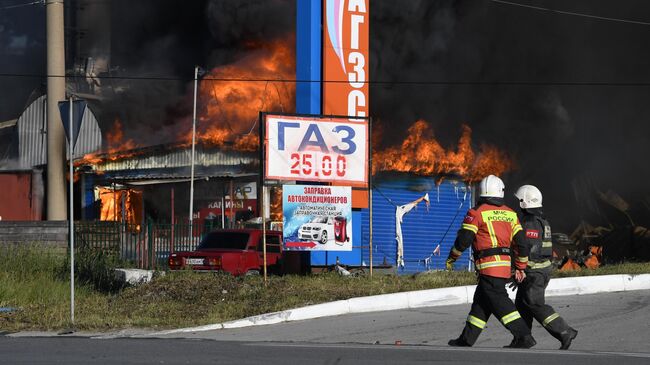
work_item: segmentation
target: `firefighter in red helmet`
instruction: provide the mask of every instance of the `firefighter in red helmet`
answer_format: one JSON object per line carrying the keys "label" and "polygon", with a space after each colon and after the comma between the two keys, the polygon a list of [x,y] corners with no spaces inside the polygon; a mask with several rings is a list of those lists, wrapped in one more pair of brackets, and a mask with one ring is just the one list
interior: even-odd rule
{"label": "firefighter in red helmet", "polygon": [[[478,282],[470,311],[463,330],[459,337],[448,342],[449,346],[471,346],[475,343],[491,315],[494,314],[514,336],[512,343],[505,347],[520,348],[530,348],[536,344],[530,330],[508,296],[506,286],[512,275],[511,242],[516,245],[524,242],[522,228],[515,212],[505,204],[503,200],[505,187],[501,179],[494,175],[490,175],[481,180],[479,188],[480,196],[477,206],[468,211],[446,262],[447,269],[451,270],[456,259],[471,245],[473,250],[475,266],[478,273]],[[515,258],[515,279],[519,282],[524,281],[526,264],[528,260],[528,247],[523,245],[517,248],[518,253]]]}
{"label": "firefighter in red helmet", "polygon": [[522,212],[521,222],[527,246],[530,247],[529,259],[526,270],[526,278],[518,287],[515,304],[528,328],[532,328],[532,321],[534,317],[550,334],[561,342],[560,349],[567,350],[578,332],[567,324],[551,306],[545,304],[545,290],[550,281],[552,250],[551,228],[542,211],[542,195],[539,189],[532,185],[522,185],[514,195],[519,201]]}

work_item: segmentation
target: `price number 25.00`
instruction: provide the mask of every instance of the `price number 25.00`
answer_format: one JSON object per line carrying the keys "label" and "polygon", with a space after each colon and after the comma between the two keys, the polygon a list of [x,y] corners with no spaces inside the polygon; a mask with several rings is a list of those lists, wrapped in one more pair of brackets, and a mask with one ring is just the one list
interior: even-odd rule
{"label": "price number 25.00", "polygon": [[291,165],[290,170],[291,175],[308,178],[331,177],[345,177],[347,168],[347,162],[344,155],[334,155],[315,153],[292,153],[290,156]]}

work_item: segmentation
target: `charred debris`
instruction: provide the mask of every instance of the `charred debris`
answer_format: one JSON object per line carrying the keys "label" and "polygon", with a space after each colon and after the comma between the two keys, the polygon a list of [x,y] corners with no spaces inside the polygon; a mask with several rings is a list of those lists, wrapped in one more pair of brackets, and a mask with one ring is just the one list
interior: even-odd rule
{"label": "charred debris", "polygon": [[562,270],[577,270],[585,268],[594,269],[603,265],[632,262],[645,262],[650,261],[650,231],[647,226],[650,219],[650,194],[636,199],[633,204],[614,191],[603,192],[597,189],[591,188],[589,193],[576,194],[585,214],[578,225],[571,234],[557,233],[553,234],[555,264]]}

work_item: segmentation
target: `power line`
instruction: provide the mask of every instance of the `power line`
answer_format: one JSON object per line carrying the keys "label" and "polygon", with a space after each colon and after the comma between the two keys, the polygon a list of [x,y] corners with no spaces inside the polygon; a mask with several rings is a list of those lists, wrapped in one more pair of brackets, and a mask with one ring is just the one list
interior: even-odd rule
{"label": "power line", "polygon": [[[373,81],[365,81],[364,84],[373,85],[443,85],[494,86],[642,86],[640,87],[650,86],[650,81],[631,82],[611,81],[517,81],[513,80],[499,81],[442,80],[426,80],[422,81],[406,80],[387,81],[379,80]],[[226,82],[253,82],[304,83],[348,83],[348,80],[314,80],[292,79],[248,78],[223,78],[207,77],[200,80],[203,81]],[[188,78],[164,76],[93,76],[93,78],[105,80],[159,81],[183,81],[188,82],[193,80],[193,78]],[[35,74],[0,73],[0,78],[5,77],[36,78],[86,78],[86,76],[80,75],[57,75]]]}
{"label": "power line", "polygon": [[535,6],[501,0],[490,0],[493,2],[507,5],[516,6],[538,10],[551,12],[565,15],[569,15],[589,18],[593,19],[627,23],[641,25],[650,25],[650,22],[637,21],[617,18],[605,17],[587,14],[581,13],[571,12],[553,9]]}
{"label": "power line", "polygon": [[19,4],[4,6],[0,7],[0,10],[12,9],[17,8],[29,6],[34,5],[45,5],[45,0],[38,0],[40,1],[35,1],[27,3]]}

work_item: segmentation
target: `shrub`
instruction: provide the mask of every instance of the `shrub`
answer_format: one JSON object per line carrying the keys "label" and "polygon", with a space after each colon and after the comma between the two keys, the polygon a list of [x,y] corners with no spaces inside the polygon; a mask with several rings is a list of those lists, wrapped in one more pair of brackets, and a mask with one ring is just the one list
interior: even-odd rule
{"label": "shrub", "polygon": [[[116,278],[115,273],[115,269],[124,265],[116,254],[104,250],[100,248],[94,248],[85,246],[78,249],[75,255],[75,278],[82,284],[86,284],[92,286],[95,290],[106,293],[114,293],[119,291],[124,288],[126,284]],[[64,266],[69,271],[70,263],[68,257]]]}

